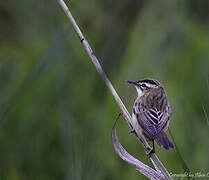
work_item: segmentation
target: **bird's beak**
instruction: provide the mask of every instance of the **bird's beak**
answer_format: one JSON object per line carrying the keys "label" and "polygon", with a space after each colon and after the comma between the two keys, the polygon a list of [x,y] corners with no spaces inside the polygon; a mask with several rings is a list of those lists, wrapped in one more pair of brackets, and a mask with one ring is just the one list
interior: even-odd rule
{"label": "bird's beak", "polygon": [[130,84],[133,84],[135,87],[138,93],[138,97],[142,96],[143,95],[141,86],[135,81],[130,80],[126,81]]}
{"label": "bird's beak", "polygon": [[130,84],[132,84],[136,86],[139,86],[137,82],[130,80],[126,81]]}

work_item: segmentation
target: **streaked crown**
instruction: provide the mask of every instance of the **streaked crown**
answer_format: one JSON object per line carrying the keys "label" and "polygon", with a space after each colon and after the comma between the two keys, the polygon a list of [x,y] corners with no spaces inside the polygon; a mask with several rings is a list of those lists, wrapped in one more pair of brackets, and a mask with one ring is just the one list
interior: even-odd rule
{"label": "streaked crown", "polygon": [[161,86],[161,85],[157,80],[151,79],[145,79],[137,81],[138,85],[142,87],[142,89],[144,89],[157,88]]}

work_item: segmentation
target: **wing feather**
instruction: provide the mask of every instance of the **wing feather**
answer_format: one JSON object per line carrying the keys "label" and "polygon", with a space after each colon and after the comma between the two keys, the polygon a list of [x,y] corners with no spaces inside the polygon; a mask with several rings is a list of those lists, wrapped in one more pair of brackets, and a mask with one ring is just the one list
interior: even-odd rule
{"label": "wing feather", "polygon": [[168,112],[162,112],[156,109],[156,108],[152,108],[146,111],[140,112],[137,113],[137,120],[139,124],[143,130],[146,135],[151,139],[155,139],[158,134],[164,129],[168,122],[169,116]]}

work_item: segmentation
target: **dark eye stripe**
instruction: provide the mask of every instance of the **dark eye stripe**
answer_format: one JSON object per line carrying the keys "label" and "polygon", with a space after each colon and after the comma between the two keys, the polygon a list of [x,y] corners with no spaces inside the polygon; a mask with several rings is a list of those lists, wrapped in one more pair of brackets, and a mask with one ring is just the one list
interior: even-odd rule
{"label": "dark eye stripe", "polygon": [[141,84],[141,87],[147,87],[147,85],[145,84]]}

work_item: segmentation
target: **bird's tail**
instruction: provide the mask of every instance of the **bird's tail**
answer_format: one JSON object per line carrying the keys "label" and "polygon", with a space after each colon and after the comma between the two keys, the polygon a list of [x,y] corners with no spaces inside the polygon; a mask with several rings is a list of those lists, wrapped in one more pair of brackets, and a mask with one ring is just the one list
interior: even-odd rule
{"label": "bird's tail", "polygon": [[171,149],[169,148],[174,148],[174,145],[173,144],[169,139],[165,133],[166,132],[161,132],[156,138],[155,140],[156,142],[159,146],[162,146],[167,150]]}

